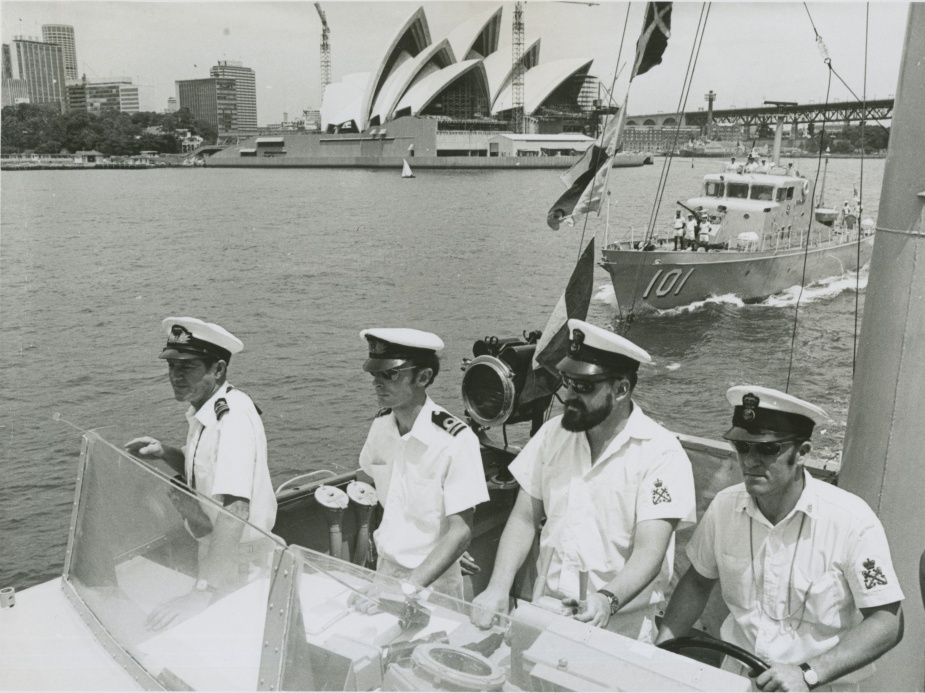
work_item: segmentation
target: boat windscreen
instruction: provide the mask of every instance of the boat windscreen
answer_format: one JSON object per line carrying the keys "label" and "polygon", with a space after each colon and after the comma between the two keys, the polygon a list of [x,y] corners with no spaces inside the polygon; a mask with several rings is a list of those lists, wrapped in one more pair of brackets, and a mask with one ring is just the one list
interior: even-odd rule
{"label": "boat windscreen", "polygon": [[773,200],[774,186],[756,185],[751,186],[750,198],[754,200],[770,201]]}
{"label": "boat windscreen", "polygon": [[[65,577],[65,590],[91,612],[107,633],[107,642],[130,655],[153,679],[168,689],[256,690],[263,648],[267,600],[275,554],[284,546],[212,502],[185,489],[160,472],[128,455],[120,446],[130,438],[119,435],[119,448],[93,432],[87,434],[79,492],[79,502]],[[212,547],[219,545],[224,547],[218,556]]]}
{"label": "boat windscreen", "polygon": [[719,181],[710,181],[706,181],[704,190],[705,196],[712,197],[723,197],[724,191],[724,183]]}
{"label": "boat windscreen", "polygon": [[749,186],[745,183],[732,183],[730,182],[727,187],[727,197],[737,199],[747,199]]}

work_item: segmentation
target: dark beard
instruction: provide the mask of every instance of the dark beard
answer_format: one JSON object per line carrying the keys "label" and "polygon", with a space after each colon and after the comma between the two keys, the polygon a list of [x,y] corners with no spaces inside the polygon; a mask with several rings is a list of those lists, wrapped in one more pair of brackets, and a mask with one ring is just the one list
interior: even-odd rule
{"label": "dark beard", "polygon": [[606,402],[600,407],[590,411],[582,400],[569,400],[562,416],[561,425],[568,432],[582,432],[592,429],[604,421],[613,411],[614,403],[613,395],[609,393]]}

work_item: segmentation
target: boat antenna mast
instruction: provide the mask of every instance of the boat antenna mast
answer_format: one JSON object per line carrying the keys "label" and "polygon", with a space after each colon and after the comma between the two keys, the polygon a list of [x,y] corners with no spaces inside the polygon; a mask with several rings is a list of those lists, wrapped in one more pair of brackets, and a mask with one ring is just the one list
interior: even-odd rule
{"label": "boat antenna mast", "polygon": [[320,51],[320,63],[321,77],[322,99],[327,86],[331,83],[331,60],[330,31],[329,26],[326,20],[326,14],[321,8],[320,4],[316,2],[314,5],[320,18],[322,25],[322,33]]}
{"label": "boat antenna mast", "polygon": [[784,109],[800,105],[796,102],[780,101],[772,101],[768,100],[763,102],[766,105],[772,105],[777,108],[775,134],[772,160],[775,166],[780,166],[780,157],[784,119]]}

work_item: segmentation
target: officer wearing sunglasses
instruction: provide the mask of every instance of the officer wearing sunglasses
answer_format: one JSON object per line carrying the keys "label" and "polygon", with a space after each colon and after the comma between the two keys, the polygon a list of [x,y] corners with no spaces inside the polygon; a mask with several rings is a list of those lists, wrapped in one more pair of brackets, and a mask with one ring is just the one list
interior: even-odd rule
{"label": "officer wearing sunglasses", "polygon": [[521,488],[502,537],[489,587],[474,600],[473,623],[485,628],[494,612],[505,611],[514,577],[529,553],[543,517],[536,581],[533,591],[534,602],[572,610],[575,619],[649,643],[655,636],[654,617],[669,588],[670,570],[666,557],[673,549],[675,528],[695,522],[695,497],[691,464],[676,437],[647,416],[633,399],[640,364],[652,361],[648,353],[625,338],[581,320],[569,319],[570,341],[568,354],[556,365],[563,381],[563,415],[546,422],[509,467]]}
{"label": "officer wearing sunglasses", "polygon": [[[744,482],[721,491],[711,503],[686,549],[692,564],[674,591],[658,636],[658,642],[685,635],[701,615],[717,580],[729,612],[720,630],[720,637],[757,655],[772,665],[754,681],[760,690],[858,690],[858,683],[872,673],[872,662],[897,644],[902,636],[901,600],[903,596],[892,565],[887,539],[879,519],[861,498],[812,477],[804,468],[814,427],[829,418],[821,408],[775,389],[741,385],[728,390],[727,399],[734,408],[732,428],[724,435],[734,446]],[[727,659],[723,668],[745,675],[745,668]]]}
{"label": "officer wearing sunglasses", "polygon": [[375,328],[360,332],[370,351],[362,369],[372,376],[374,391],[380,408],[360,455],[360,467],[374,482],[385,513],[374,537],[378,553],[377,571],[461,599],[464,595],[460,562],[469,544],[475,505],[489,500],[477,437],[468,426],[434,403],[426,392],[441,369],[438,353],[445,347],[436,334],[408,328]]}

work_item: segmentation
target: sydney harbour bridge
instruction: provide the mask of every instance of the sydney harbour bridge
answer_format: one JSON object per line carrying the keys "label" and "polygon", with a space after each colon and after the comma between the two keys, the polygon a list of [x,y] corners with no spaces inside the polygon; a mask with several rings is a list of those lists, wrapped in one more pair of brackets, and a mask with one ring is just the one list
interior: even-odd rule
{"label": "sydney harbour bridge", "polygon": [[871,123],[891,120],[894,102],[893,98],[876,100],[802,104],[781,102],[769,103],[764,106],[719,110],[712,109],[713,91],[705,96],[710,108],[679,113],[632,114],[627,116],[627,126],[647,127],[678,127],[697,127],[703,129],[713,125],[740,125],[744,130],[743,135],[747,137],[751,128],[766,125],[773,129],[779,116],[796,132],[799,126],[812,124],[816,130],[825,122],[847,124],[864,122]]}

